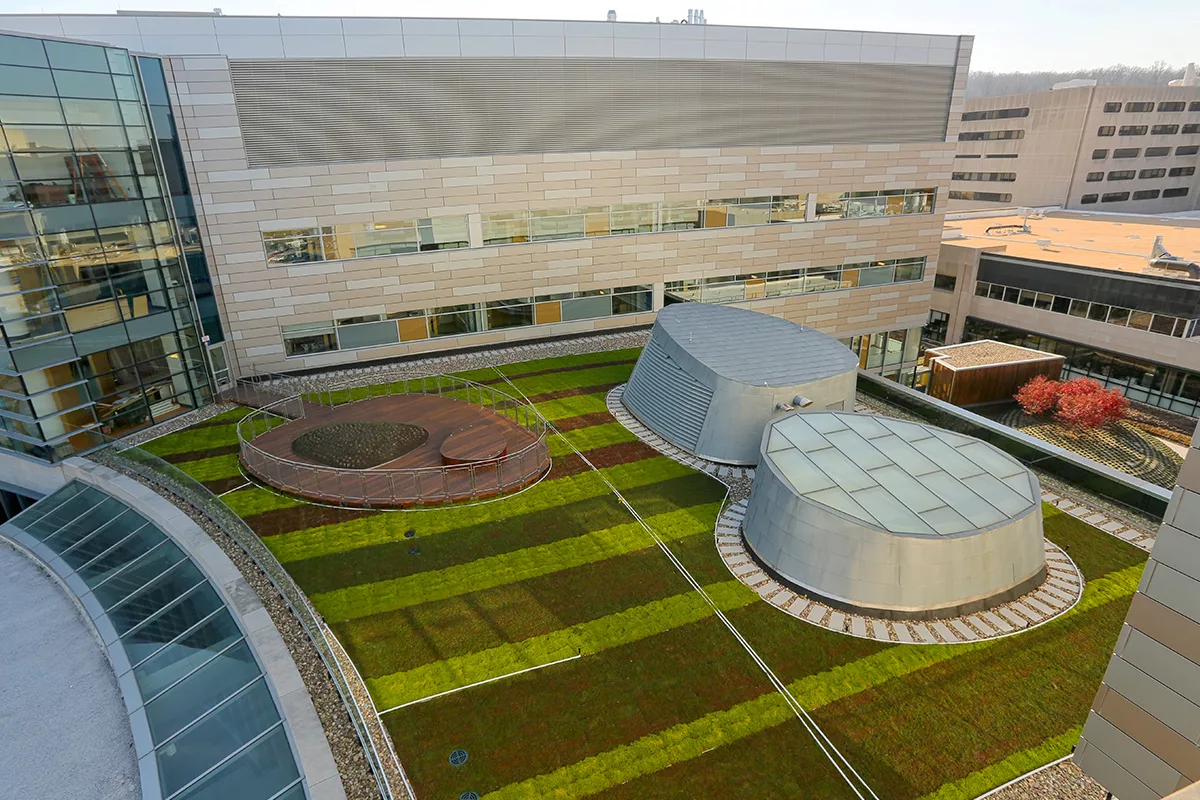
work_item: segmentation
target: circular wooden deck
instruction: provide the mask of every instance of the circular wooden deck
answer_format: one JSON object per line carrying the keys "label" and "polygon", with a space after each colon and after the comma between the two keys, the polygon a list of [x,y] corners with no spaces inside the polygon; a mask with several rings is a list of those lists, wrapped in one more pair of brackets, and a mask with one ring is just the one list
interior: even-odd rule
{"label": "circular wooden deck", "polygon": [[[549,450],[537,433],[488,408],[442,396],[427,394],[407,394],[373,398],[334,408],[305,401],[303,418],[295,419],[253,439],[251,446],[242,448],[241,463],[256,478],[284,492],[320,502],[353,507],[397,508],[479,499],[515,491],[540,477],[550,466]],[[304,458],[292,451],[291,443],[303,433],[333,423],[352,421],[398,422],[419,425],[429,432],[425,444],[394,460],[366,470],[336,469]]]}

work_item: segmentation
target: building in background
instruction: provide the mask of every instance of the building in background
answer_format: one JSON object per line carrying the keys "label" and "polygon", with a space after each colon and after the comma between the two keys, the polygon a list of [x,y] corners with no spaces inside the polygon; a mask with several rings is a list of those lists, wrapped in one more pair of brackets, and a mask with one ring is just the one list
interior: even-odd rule
{"label": "building in background", "polygon": [[205,343],[221,339],[221,328],[188,195],[159,60],[131,57],[126,49],[14,36],[0,36],[0,446],[32,457],[55,460],[206,403],[213,393]]}
{"label": "building in background", "polygon": [[1200,440],[1192,441],[1169,506],[1102,683],[1073,758],[1076,764],[1120,800],[1157,800],[1200,781],[1200,539]]}
{"label": "building in background", "polygon": [[1121,390],[1129,399],[1190,416],[1200,415],[1200,322],[1200,230],[1200,221],[1054,212],[1029,217],[953,215],[948,221],[935,279],[930,320],[924,332],[927,346],[989,339],[1064,355],[1063,378],[1088,377]]}
{"label": "building in background", "polygon": [[950,192],[949,210],[1050,206],[1115,212],[1162,213],[1200,209],[1200,85],[1133,87],[1075,86],[1043,92],[968,99],[962,112]]}
{"label": "building in background", "polygon": [[743,303],[859,344],[863,360],[874,370],[912,370],[927,309],[971,44],[967,37],[611,22],[423,19],[262,18],[132,13],[113,16],[0,16],[0,28],[95,39],[162,56],[189,187],[227,337],[224,354],[233,370],[297,370],[353,364],[432,351],[650,323],[666,298]]}

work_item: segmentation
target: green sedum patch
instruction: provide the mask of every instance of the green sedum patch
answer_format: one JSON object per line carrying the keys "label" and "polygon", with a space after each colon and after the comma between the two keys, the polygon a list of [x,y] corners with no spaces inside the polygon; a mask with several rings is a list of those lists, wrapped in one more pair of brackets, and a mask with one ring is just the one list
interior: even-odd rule
{"label": "green sedum patch", "polygon": [[[652,538],[637,522],[627,524],[536,547],[500,554],[436,571],[420,573],[398,579],[354,586],[314,596],[313,603],[328,621],[339,621],[371,615],[522,580],[609,558],[653,546]],[[719,503],[692,509],[684,509],[652,517],[646,521],[663,539],[670,540],[709,532],[704,520],[715,519]]]}

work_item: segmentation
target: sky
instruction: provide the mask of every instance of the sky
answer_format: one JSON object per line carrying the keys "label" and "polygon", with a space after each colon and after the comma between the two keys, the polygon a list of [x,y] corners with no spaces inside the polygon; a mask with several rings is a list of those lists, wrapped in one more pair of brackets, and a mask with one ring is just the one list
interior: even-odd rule
{"label": "sky", "polygon": [[[1066,70],[1124,64],[1148,66],[1159,60],[1181,67],[1189,61],[1200,61],[1200,9],[1190,0],[921,0],[691,0],[703,6],[709,24],[749,25],[975,35],[972,69],[998,71]],[[568,3],[545,0],[439,0],[438,4],[366,0],[73,0],[0,0],[0,13],[112,13],[116,8],[205,11],[219,5],[225,15],[256,15],[431,16],[434,8],[439,16],[603,20],[610,8],[624,21],[668,21],[686,17],[688,0],[578,0]]]}

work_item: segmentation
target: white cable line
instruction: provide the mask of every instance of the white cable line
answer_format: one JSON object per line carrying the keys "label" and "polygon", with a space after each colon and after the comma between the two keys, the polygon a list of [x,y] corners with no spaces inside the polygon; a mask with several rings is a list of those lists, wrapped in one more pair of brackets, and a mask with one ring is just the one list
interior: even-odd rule
{"label": "white cable line", "polygon": [[484,685],[515,676],[542,669],[571,661],[580,659],[582,655],[580,651],[577,654],[551,662],[534,666],[445,691],[407,702],[378,712],[381,715],[397,710],[479,686]]}
{"label": "white cable line", "polygon": [[[860,800],[867,800],[842,767],[843,763],[874,800],[879,800],[878,796],[824,732],[755,650],[669,548],[665,542],[623,496],[619,490],[550,420],[545,419],[547,426],[557,434],[585,464],[599,475],[601,479],[647,533],[689,584],[713,610],[717,617],[731,633],[756,664],[767,676],[772,685],[784,698],[787,704],[828,759]],[[497,367],[492,368],[519,394],[535,412],[542,416],[526,395]]]}

